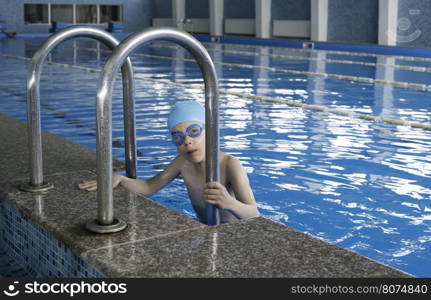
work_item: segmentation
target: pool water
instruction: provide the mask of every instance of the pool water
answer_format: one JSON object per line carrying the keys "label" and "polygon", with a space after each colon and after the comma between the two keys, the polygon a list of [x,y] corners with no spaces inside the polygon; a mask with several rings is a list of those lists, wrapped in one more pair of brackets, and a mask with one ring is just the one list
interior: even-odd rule
{"label": "pool water", "polygon": [[[204,43],[215,62],[220,84],[220,145],[222,150],[239,158],[247,170],[260,213],[264,216],[419,277],[431,277],[431,131],[356,118],[354,113],[424,124],[431,123],[430,92],[412,87],[401,87],[393,82],[402,82],[427,86],[431,83],[431,61],[338,52]],[[138,176],[142,179],[149,178],[165,168],[176,155],[175,147],[169,141],[166,126],[167,115],[176,100],[189,99],[203,101],[202,80],[198,66],[183,49],[164,43],[155,43],[139,50],[132,58],[136,79],[136,106],[138,149]],[[101,69],[109,53],[104,47],[88,40],[66,42],[54,50],[50,58],[54,63],[44,66],[41,84],[42,128],[95,149],[95,93],[98,74],[74,66]],[[0,60],[2,67],[0,78],[0,112],[25,121],[25,91],[28,60],[43,40],[39,39],[16,40],[0,40]],[[181,179],[177,179],[151,198],[190,217],[196,217]],[[115,82],[113,102],[113,153],[116,158],[124,159],[121,83],[120,79]],[[293,101],[301,104],[314,105],[317,109],[289,105],[280,101]],[[336,115],[335,110],[347,111],[353,115]],[[387,84],[373,83],[372,79],[385,79]],[[351,77],[368,78],[370,82],[355,80]],[[267,98],[254,99],[249,95]]]}

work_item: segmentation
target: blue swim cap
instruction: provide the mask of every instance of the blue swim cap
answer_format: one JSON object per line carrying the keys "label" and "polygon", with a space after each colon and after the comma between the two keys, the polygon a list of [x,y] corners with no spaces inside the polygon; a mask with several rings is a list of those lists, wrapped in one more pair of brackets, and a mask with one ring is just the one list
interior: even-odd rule
{"label": "blue swim cap", "polygon": [[205,124],[205,111],[203,106],[199,103],[195,101],[181,101],[183,102],[178,102],[175,106],[171,111],[168,118],[168,126],[170,133],[174,127],[179,124],[184,122],[195,121]]}

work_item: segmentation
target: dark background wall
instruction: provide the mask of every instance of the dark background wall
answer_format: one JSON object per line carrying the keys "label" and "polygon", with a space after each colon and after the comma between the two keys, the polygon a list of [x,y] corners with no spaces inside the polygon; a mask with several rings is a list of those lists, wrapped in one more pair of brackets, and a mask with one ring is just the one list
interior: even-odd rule
{"label": "dark background wall", "polygon": [[[153,18],[172,18],[172,0],[166,0],[38,0],[0,0],[0,20],[5,22],[10,32],[49,32],[50,24],[38,24],[28,25],[24,24],[24,3],[51,3],[104,4],[123,5],[123,22],[125,31],[132,32],[151,26]],[[366,43],[377,44],[378,32],[379,0],[328,0],[328,41],[333,42],[358,43]],[[411,47],[431,47],[431,0],[399,0],[398,12],[397,45]],[[272,0],[271,12],[273,20],[281,19],[286,20],[311,20],[311,0]],[[224,18],[255,18],[255,0],[224,0]],[[209,18],[209,0],[186,0],[186,18]],[[105,23],[96,27],[105,28]]]}
{"label": "dark background wall", "polygon": [[378,0],[329,0],[328,7],[328,41],[339,42],[370,43],[377,43],[378,37]]}
{"label": "dark background wall", "polygon": [[224,14],[225,18],[255,18],[255,7],[254,0],[225,0],[224,3]]}
{"label": "dark background wall", "polygon": [[209,18],[209,0],[186,0],[186,18]]}
{"label": "dark background wall", "polygon": [[311,0],[272,0],[272,5],[271,9],[272,19],[279,20],[310,20]]}
{"label": "dark background wall", "polygon": [[171,18],[172,16],[172,7],[171,0],[152,0],[152,17],[155,18]]}

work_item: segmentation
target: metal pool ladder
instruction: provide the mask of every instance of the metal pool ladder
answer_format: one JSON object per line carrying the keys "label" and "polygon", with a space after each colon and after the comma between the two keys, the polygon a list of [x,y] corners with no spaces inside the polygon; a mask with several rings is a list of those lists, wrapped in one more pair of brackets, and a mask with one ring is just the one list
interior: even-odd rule
{"label": "metal pool ladder", "polygon": [[[103,30],[86,26],[72,26],[63,29],[52,35],[41,45],[37,52],[33,55],[29,69],[27,79],[27,106],[29,158],[30,166],[30,182],[21,184],[20,189],[29,192],[45,192],[53,188],[52,184],[44,181],[43,174],[42,149],[40,101],[40,77],[43,64],[47,56],[56,46],[64,41],[74,38],[80,37],[93,38],[103,43],[112,50],[119,44],[119,41],[109,33]],[[130,59],[127,58],[122,68],[123,92],[124,123],[125,133],[125,156],[127,177],[136,178],[136,144],[134,102],[134,88],[133,69]]]}
{"label": "metal pool ladder", "polygon": [[[106,63],[99,77],[97,92],[97,147],[97,187],[98,219],[86,223],[86,229],[98,233],[112,232],[112,227],[116,231],[124,229],[127,225],[122,221],[114,218],[113,203],[112,174],[112,95],[115,76],[119,68],[133,51],[144,44],[154,41],[169,41],[177,44],[188,50],[196,59],[204,78],[205,86],[205,110],[206,128],[210,134],[206,134],[206,182],[213,181],[220,181],[219,166],[219,138],[218,115],[218,82],[214,65],[206,49],[192,36],[188,33],[171,28],[158,28],[154,29],[148,29],[135,33],[124,40],[116,47]],[[207,205],[206,212],[208,225],[214,225],[219,224],[219,209],[213,205]]]}

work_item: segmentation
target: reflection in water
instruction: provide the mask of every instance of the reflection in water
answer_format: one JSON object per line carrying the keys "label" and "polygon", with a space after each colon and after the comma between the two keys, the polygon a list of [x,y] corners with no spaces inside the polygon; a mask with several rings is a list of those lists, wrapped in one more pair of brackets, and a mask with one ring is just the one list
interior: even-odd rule
{"label": "reflection in water", "polygon": [[[393,102],[393,86],[389,85],[384,85],[376,84],[374,88],[375,88],[375,102],[373,108],[373,114],[382,117],[387,118],[391,118],[395,117],[394,107]],[[381,66],[383,65],[392,65],[396,62],[394,57],[380,57],[376,61],[380,65],[376,67],[376,79],[380,79],[390,81],[395,81],[395,68],[389,68]]]}
{"label": "reflection in water", "polygon": [[34,208],[35,214],[42,218],[44,217],[44,202],[43,195],[41,194],[35,194],[34,197]]}
{"label": "reflection in water", "polygon": [[253,79],[255,90],[253,94],[258,95],[266,95],[269,91],[269,71],[267,68],[270,64],[269,49],[264,47],[263,47],[259,49],[259,52],[254,57],[254,65],[265,67],[258,69],[254,69],[254,77]]}
{"label": "reflection in water", "polygon": [[[137,204],[137,199],[136,194],[132,193],[133,192],[126,191],[125,194],[125,198],[127,199],[121,199],[121,201],[128,203],[127,208],[128,219],[130,220],[134,220],[135,223],[139,223],[137,215],[138,215],[138,210],[139,208]],[[129,225],[127,230],[128,230],[129,239],[133,241],[134,241],[138,240],[137,235],[137,227],[135,226],[131,226]],[[134,248],[132,248],[132,256],[136,255],[136,251],[138,251],[138,249]]]}
{"label": "reflection in water", "polygon": [[209,256],[211,271],[210,269],[211,275],[215,277],[217,274],[216,264],[217,260],[218,242],[218,232],[216,231],[214,231],[210,233],[211,238],[211,242],[209,244],[211,245],[210,256]]}

